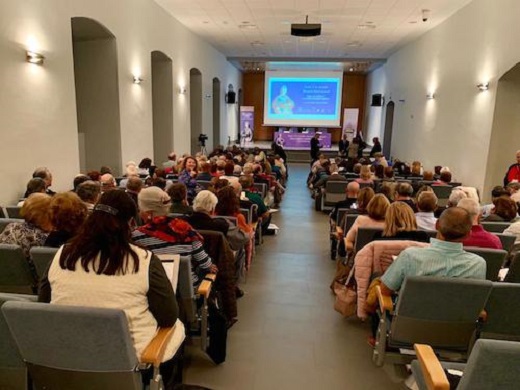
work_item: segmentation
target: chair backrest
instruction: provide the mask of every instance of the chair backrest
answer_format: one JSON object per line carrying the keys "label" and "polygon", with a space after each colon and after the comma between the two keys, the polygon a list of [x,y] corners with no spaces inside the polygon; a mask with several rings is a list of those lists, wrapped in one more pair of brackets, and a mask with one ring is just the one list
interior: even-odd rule
{"label": "chair backrest", "polygon": [[[3,315],[0,312],[0,389],[24,390],[27,389],[28,380],[27,379],[27,369],[18,351],[16,344],[11,335],[8,327]],[[38,297],[29,295],[13,294],[0,293],[0,307],[6,302],[11,300],[18,301],[35,301]]]}
{"label": "chair backrest", "polygon": [[513,247],[516,239],[515,235],[506,234],[502,233],[495,233],[499,238],[501,242],[503,249],[510,253]]}
{"label": "chair backrest", "polygon": [[25,221],[23,219],[5,218],[0,218],[0,232],[1,234],[10,223],[21,223]]}
{"label": "chair backrest", "polygon": [[495,282],[492,291],[485,308],[487,315],[487,319],[483,322],[480,335],[481,338],[492,339],[497,339],[515,341],[520,341],[520,305],[517,303],[520,302],[520,284],[512,283],[503,283]]}
{"label": "chair backrest", "polygon": [[345,219],[345,223],[343,229],[345,237],[347,233],[353,225],[359,214],[347,214]]}
{"label": "chair backrest", "polygon": [[17,345],[22,358],[26,361],[30,375],[36,388],[107,389],[111,388],[142,389],[141,377],[136,369],[138,362],[124,311],[112,309],[66,306],[39,303],[17,302],[10,301],[3,305],[2,310],[11,334]]}
{"label": "chair backrest", "polygon": [[435,230],[424,230],[424,231],[428,236],[430,238],[436,238],[437,236],[437,231]]}
{"label": "chair backrest", "polygon": [[21,207],[17,206],[6,206],[6,210],[9,218],[17,219],[21,219],[20,213]]}
{"label": "chair backrest", "polygon": [[54,258],[59,248],[45,247],[36,246],[31,248],[30,252],[30,256],[36,269],[37,274],[40,279],[43,276],[45,272]]}
{"label": "chair backrest", "polygon": [[267,195],[267,185],[264,183],[255,183],[257,182],[253,183],[254,188],[261,194],[262,199],[264,199]]}
{"label": "chair backrest", "polygon": [[505,278],[505,282],[516,283],[520,283],[520,252],[518,252],[512,260],[510,266],[509,265],[509,270]]}
{"label": "chair backrest", "polygon": [[211,182],[209,181],[197,180],[197,184],[202,187],[202,188],[206,190],[211,186]]}
{"label": "chair backrest", "polygon": [[359,228],[357,233],[355,245],[355,251],[356,253],[360,251],[365,245],[373,241],[374,237],[378,232],[382,232],[384,230],[381,228],[371,228],[367,227],[365,228]]}
{"label": "chair backrest", "polygon": [[473,247],[464,247],[464,250],[478,255],[482,257],[486,262],[486,280],[497,281],[498,279],[498,274],[504,263],[506,259],[508,252],[505,250],[494,249]]}
{"label": "chair backrest", "polygon": [[238,222],[236,217],[226,216],[214,216],[215,219],[222,219],[227,221],[233,226],[237,226]]}
{"label": "chair backrest", "polygon": [[341,222],[342,222],[345,215],[348,209],[346,208],[339,208],[337,211],[336,221],[336,226],[341,226]]}
{"label": "chair backrest", "polygon": [[3,207],[1,205],[0,207],[0,218],[6,218],[6,214]]}
{"label": "chair backrest", "polygon": [[504,230],[508,228],[511,224],[510,222],[488,222],[484,221],[480,223],[486,231],[494,233],[503,233]]}
{"label": "chair backrest", "polygon": [[196,309],[194,305],[195,304],[194,300],[195,294],[193,286],[192,274],[192,270],[191,259],[187,257],[181,257],[180,261],[177,296],[180,298],[182,308],[181,312],[184,312],[186,319],[187,323],[195,322],[196,316]]}
{"label": "chair backrest", "polygon": [[449,197],[452,191],[453,187],[449,185],[443,186],[445,185],[434,185],[436,186],[432,186],[432,188],[434,192],[438,199],[438,206],[440,207],[444,207],[447,205]]}
{"label": "chair backrest", "polygon": [[252,223],[252,216],[251,209],[241,208],[240,207],[240,212],[245,218],[247,223],[250,224]]}
{"label": "chair backrest", "polygon": [[401,289],[391,328],[391,343],[402,343],[411,344],[418,343],[430,345],[434,348],[442,348],[466,350],[475,331],[478,317],[485,305],[492,288],[492,283],[488,281],[456,278],[415,276],[406,278]]}
{"label": "chair backrest", "polygon": [[0,244],[0,292],[10,293],[33,294],[36,283],[31,272],[29,264],[20,246],[9,244]]}
{"label": "chair backrest", "polygon": [[359,183],[359,185],[360,189],[367,188],[373,188],[375,187],[374,183]]}
{"label": "chair backrest", "polygon": [[513,389],[519,387],[520,379],[520,371],[517,364],[520,360],[520,342],[492,340],[478,340],[475,345],[469,358],[462,377],[456,390],[493,389]]}

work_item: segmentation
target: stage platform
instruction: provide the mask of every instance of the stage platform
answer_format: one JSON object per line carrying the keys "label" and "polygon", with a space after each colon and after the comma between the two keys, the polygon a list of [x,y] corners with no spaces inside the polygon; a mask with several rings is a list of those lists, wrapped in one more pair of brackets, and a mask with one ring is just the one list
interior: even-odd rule
{"label": "stage platform", "polygon": [[[310,163],[310,145],[307,149],[283,147],[287,154],[289,162],[295,162]],[[247,149],[251,149],[257,147],[263,150],[271,150],[271,141],[254,141],[241,146]],[[322,149],[321,153],[325,154],[328,158],[332,158],[338,155],[338,144],[333,144],[330,149]]]}

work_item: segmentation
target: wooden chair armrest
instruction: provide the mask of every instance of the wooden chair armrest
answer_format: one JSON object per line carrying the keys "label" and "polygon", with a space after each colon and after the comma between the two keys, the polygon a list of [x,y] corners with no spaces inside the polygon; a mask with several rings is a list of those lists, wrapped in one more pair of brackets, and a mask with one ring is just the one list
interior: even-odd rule
{"label": "wooden chair armrest", "polygon": [[443,368],[433,350],[429,345],[419,344],[414,344],[414,348],[416,352],[421,368],[422,373],[428,390],[449,390],[450,386]]}
{"label": "wooden chair armrest", "polygon": [[386,312],[384,311],[392,312],[393,310],[393,305],[391,297],[387,295],[384,295],[381,290],[381,289],[380,285],[376,286],[376,291],[379,304],[379,305],[381,312]]}
{"label": "wooden chair armrest", "polygon": [[208,298],[211,292],[212,284],[216,279],[216,274],[207,274],[204,279],[199,286],[197,293],[202,296]]}
{"label": "wooden chair armrest", "polygon": [[153,364],[154,367],[159,367],[160,363],[161,364],[164,353],[164,350],[169,340],[173,334],[175,330],[175,326],[164,328],[159,328],[155,336],[146,347],[141,356],[141,363]]}

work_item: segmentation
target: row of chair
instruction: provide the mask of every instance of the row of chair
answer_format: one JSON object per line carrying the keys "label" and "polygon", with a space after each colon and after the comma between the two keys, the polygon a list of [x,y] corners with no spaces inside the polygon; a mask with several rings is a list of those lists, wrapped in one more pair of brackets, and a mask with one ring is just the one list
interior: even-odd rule
{"label": "row of chair", "polygon": [[0,207],[0,218],[10,218],[17,219],[21,218],[20,213],[21,207],[19,206],[7,206],[5,207]]}
{"label": "row of chair", "polygon": [[413,356],[401,350],[410,350],[416,343],[429,345],[446,360],[465,361],[476,339],[494,339],[520,341],[520,306],[511,303],[520,301],[520,284],[512,283],[494,283],[486,280],[428,277],[407,277],[402,287],[395,308],[390,297],[383,295],[377,286],[380,318],[372,361],[379,367],[385,363],[408,364],[413,360]]}

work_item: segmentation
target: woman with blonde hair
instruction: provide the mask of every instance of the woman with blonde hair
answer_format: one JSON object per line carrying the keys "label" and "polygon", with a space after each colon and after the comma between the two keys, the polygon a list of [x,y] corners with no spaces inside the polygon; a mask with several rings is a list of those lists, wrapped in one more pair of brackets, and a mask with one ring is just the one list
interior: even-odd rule
{"label": "woman with blonde hair", "polygon": [[423,242],[429,242],[429,237],[427,233],[423,231],[417,230],[417,224],[415,215],[410,206],[403,202],[393,202],[388,208],[386,212],[384,229],[382,233],[376,233],[374,239],[391,240],[407,240]]}
{"label": "woman with blonde hair", "polygon": [[372,174],[371,170],[369,165],[362,165],[360,171],[360,176],[357,180],[356,178],[355,181],[361,184],[364,183],[373,185]]}
{"label": "woman with blonde hair", "polygon": [[385,224],[385,217],[387,209],[390,205],[390,203],[384,195],[380,194],[376,194],[369,202],[367,208],[368,215],[359,215],[351,228],[348,232],[345,238],[345,246],[348,251],[353,251],[357,235],[357,232],[360,227],[365,227],[384,228]]}

